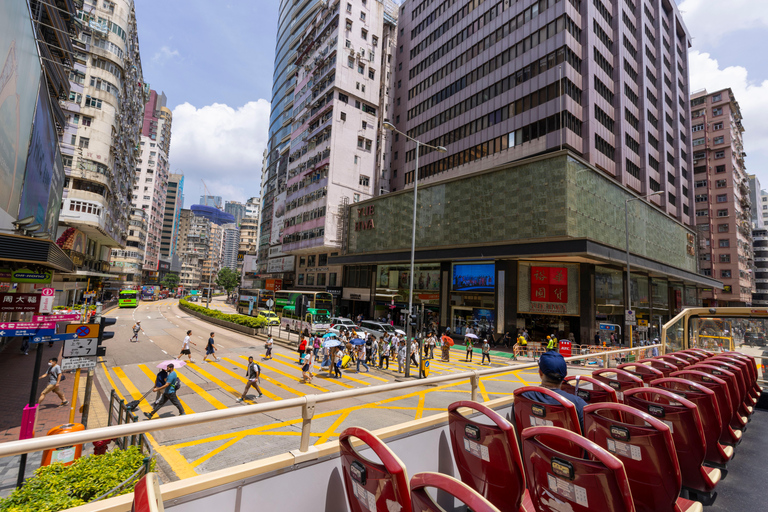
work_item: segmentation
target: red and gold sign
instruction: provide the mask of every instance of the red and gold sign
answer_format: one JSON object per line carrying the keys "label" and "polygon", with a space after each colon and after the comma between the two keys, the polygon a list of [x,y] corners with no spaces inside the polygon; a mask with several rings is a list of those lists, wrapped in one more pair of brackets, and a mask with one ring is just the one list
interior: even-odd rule
{"label": "red and gold sign", "polygon": [[568,303],[568,269],[565,267],[543,267],[533,266],[530,270],[531,271],[530,278],[531,284],[530,291],[531,293],[530,297],[532,302]]}

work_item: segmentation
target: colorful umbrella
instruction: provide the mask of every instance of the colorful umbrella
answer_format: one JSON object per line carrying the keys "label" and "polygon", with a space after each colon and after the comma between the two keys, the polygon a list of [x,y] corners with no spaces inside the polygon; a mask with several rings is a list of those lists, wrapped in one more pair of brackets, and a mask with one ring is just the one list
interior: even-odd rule
{"label": "colorful umbrella", "polygon": [[449,346],[449,347],[454,345],[454,341],[451,337],[444,335],[441,338],[442,342]]}
{"label": "colorful umbrella", "polygon": [[478,339],[478,335],[477,337],[475,334],[469,333],[471,334],[465,334],[466,339],[467,338]]}
{"label": "colorful umbrella", "polygon": [[355,338],[349,341],[353,345],[361,345],[365,344],[365,340],[359,338]]}
{"label": "colorful umbrella", "polygon": [[337,339],[327,339],[323,344],[324,347],[329,348],[340,346],[343,345],[341,341]]}
{"label": "colorful umbrella", "polygon": [[156,368],[162,369],[166,369],[169,364],[173,364],[173,365],[175,369],[180,368],[186,365],[187,363],[181,360],[175,359],[171,360],[168,360],[164,361],[156,366]]}
{"label": "colorful umbrella", "polygon": [[335,337],[339,336],[335,333],[330,333],[330,332],[324,335],[323,334],[323,338],[328,338]]}

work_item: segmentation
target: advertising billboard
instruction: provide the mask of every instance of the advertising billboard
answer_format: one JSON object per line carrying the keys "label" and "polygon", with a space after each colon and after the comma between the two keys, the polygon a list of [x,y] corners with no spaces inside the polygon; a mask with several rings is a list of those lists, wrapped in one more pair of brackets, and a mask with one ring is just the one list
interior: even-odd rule
{"label": "advertising billboard", "polygon": [[0,10],[3,14],[0,18],[0,226],[10,228],[10,223],[17,218],[28,150],[41,73],[40,62],[29,15],[27,3],[14,0],[0,0]]}
{"label": "advertising billboard", "polygon": [[18,217],[23,218],[33,216],[36,223],[42,226],[41,231],[50,233],[52,239],[58,226],[58,217],[61,206],[64,177],[63,166],[48,93],[44,82],[40,87],[34,121],[33,129],[26,166],[20,207]]}
{"label": "advertising billboard", "polygon": [[456,291],[493,291],[495,286],[495,265],[492,263],[468,263],[466,264],[453,264],[452,281],[452,289]]}
{"label": "advertising billboard", "polygon": [[274,201],[273,212],[272,227],[270,237],[270,244],[273,245],[282,243],[284,220],[285,222],[286,208],[286,202],[287,192],[284,191],[276,196]]}

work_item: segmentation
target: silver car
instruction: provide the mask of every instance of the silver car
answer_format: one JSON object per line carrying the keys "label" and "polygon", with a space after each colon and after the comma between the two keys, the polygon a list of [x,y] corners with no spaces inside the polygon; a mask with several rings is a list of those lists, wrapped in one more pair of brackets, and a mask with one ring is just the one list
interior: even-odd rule
{"label": "silver car", "polygon": [[343,317],[331,317],[330,322],[331,328],[330,326],[329,332],[339,335],[341,328],[345,328],[348,330],[355,330],[357,327],[355,323],[351,319]]}
{"label": "silver car", "polygon": [[366,320],[361,321],[361,329],[367,333],[372,335],[378,338],[384,336],[385,333],[394,334],[396,333],[404,335],[404,332],[386,323]]}

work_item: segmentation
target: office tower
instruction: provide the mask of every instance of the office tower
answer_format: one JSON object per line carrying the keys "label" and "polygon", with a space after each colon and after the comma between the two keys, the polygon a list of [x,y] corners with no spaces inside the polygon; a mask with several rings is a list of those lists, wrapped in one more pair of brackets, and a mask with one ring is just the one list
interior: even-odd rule
{"label": "office tower", "polygon": [[145,244],[147,239],[148,213],[142,208],[134,207],[131,211],[128,234],[125,249],[112,249],[110,272],[117,275],[118,280],[128,286],[139,286],[143,283],[142,274],[145,258]]}
{"label": "office tower", "polygon": [[183,196],[184,178],[183,174],[175,174],[171,173],[168,178],[168,185],[164,211],[160,250],[161,257],[172,260],[173,261],[177,254],[177,249],[179,234],[179,228],[180,216],[183,205]]}
{"label": "office tower", "polygon": [[[422,148],[419,164],[420,180],[430,183],[497,167],[503,163],[563,148],[573,151],[626,187],[642,195],[663,190],[663,194],[650,199],[670,216],[690,225],[692,200],[688,90],[688,59],[689,35],[674,2],[644,2],[633,0],[543,0],[536,2],[496,2],[473,5],[408,1],[400,7],[396,71],[393,82],[394,106],[390,121],[400,130],[430,145],[447,147],[447,154]],[[392,191],[412,186],[415,157],[414,145],[401,136],[393,142],[390,185]]]}
{"label": "office tower", "polygon": [[[328,268],[327,257],[340,249],[343,229],[340,214],[348,205],[376,195],[382,146],[382,125],[389,99],[386,83],[386,63],[391,59],[398,7],[393,2],[353,0],[323,4],[309,18],[312,22],[297,32],[295,50],[296,82],[294,87],[290,139],[284,189],[278,177],[277,195],[272,198],[271,213],[267,213],[266,196],[261,228],[264,235],[264,219],[271,214],[270,251],[282,245],[281,251],[266,262],[266,272],[283,279],[285,286],[326,288],[329,273],[340,273],[341,268]],[[292,255],[306,264],[294,284]]]}
{"label": "office tower", "polygon": [[233,270],[237,270],[238,262],[238,253],[240,237],[240,231],[236,224],[231,224],[222,226],[222,252],[221,267],[227,267]]}
{"label": "office tower", "polygon": [[[126,247],[132,208],[131,199],[135,171],[142,156],[140,141],[145,104],[150,98],[150,89],[143,79],[133,0],[118,0],[103,2],[87,0],[76,15],[82,23],[79,35],[71,40],[74,65],[69,74],[70,90],[68,97],[62,102],[66,123],[60,145],[67,177],[62,208],[59,220],[59,235],[72,228],[73,237],[77,242],[72,249],[79,270],[77,278],[85,288],[85,280],[91,278],[91,289],[109,270],[110,249]],[[121,283],[115,282],[112,287],[119,288]]]}
{"label": "office tower", "polygon": [[200,197],[199,204],[212,207],[218,209],[222,210],[222,197],[220,196],[204,195]]}
{"label": "office tower", "polygon": [[764,215],[768,217],[768,204],[763,207],[764,202],[763,197],[763,193],[760,182],[756,175],[748,175],[749,187],[750,211],[752,227],[754,229],[762,229],[765,225],[765,219]]}
{"label": "office tower", "polygon": [[246,206],[242,203],[235,201],[225,201],[224,211],[232,215],[235,220],[235,224],[239,226],[243,217],[245,216]]}
{"label": "office tower", "polygon": [[741,110],[735,97],[729,88],[710,93],[705,90],[694,93],[690,99],[696,207],[696,226],[699,237],[699,250],[701,273],[724,282],[723,290],[704,291],[703,297],[705,305],[718,306],[741,306],[750,303],[754,286],[749,187],[749,178],[746,172],[742,135],[743,131]]}
{"label": "office tower", "polygon": [[260,215],[261,197],[252,197],[246,202],[245,207],[245,217],[258,218]]}

